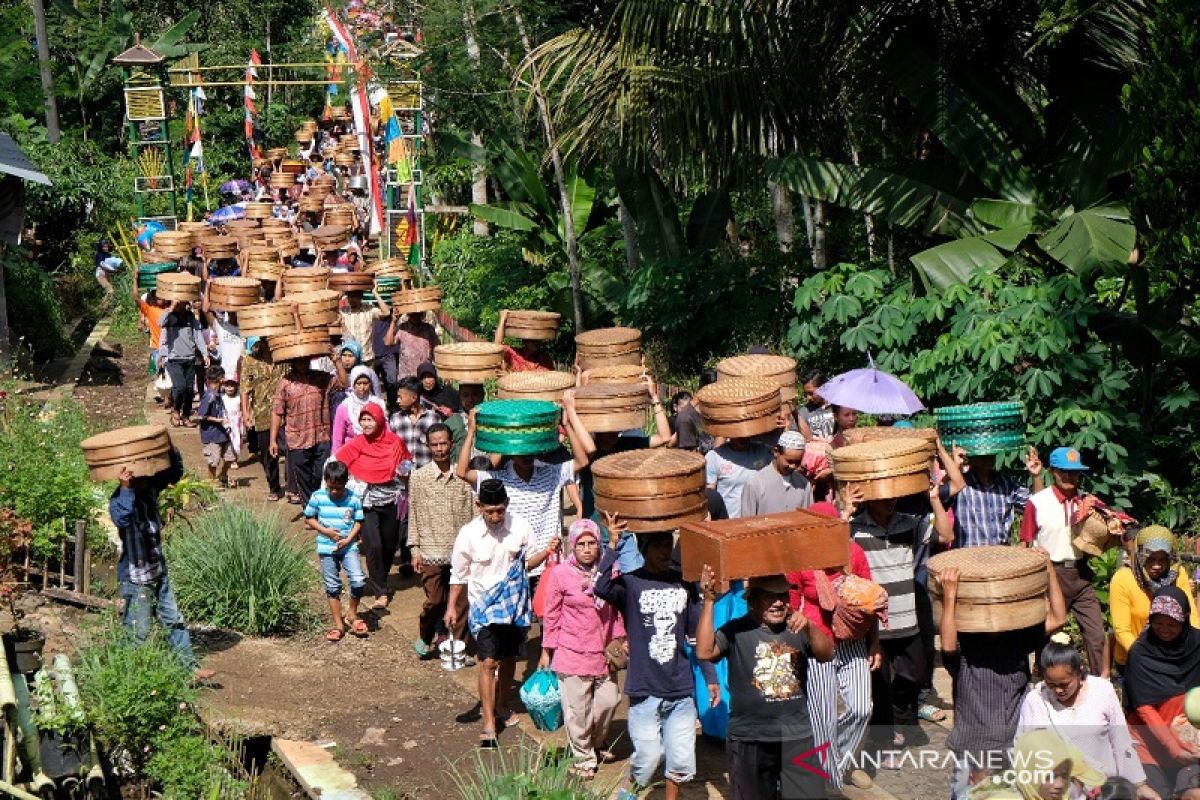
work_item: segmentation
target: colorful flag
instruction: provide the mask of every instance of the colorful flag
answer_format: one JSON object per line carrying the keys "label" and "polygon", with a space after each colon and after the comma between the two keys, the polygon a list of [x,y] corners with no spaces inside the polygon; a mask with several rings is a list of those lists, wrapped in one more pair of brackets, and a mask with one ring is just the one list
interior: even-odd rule
{"label": "colorful flag", "polygon": [[258,112],[254,102],[256,98],[254,87],[254,79],[258,76],[256,67],[262,64],[261,59],[256,50],[252,48],[246,72],[244,92],[244,105],[245,111],[244,134],[248,147],[249,155],[252,160],[261,157],[259,149],[255,140],[255,120]]}

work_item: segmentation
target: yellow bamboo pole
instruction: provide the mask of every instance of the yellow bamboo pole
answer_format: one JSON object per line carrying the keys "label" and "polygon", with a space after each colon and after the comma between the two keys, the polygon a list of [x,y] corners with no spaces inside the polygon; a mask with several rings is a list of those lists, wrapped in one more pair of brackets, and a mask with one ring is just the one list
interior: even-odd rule
{"label": "yellow bamboo pole", "polygon": [[[245,80],[239,81],[226,81],[220,82],[206,81],[202,83],[172,83],[169,88],[222,87],[245,87]],[[328,80],[276,80],[256,79],[255,86],[265,86],[269,84],[277,86],[284,85],[326,85]]]}
{"label": "yellow bamboo pole", "polygon": [[[168,73],[182,74],[203,71],[210,71],[236,69],[244,71],[247,67],[247,63],[237,65],[221,65],[190,67],[180,67],[168,69]],[[256,69],[269,67],[274,69],[293,68],[325,67],[327,62],[288,62],[256,65]],[[362,62],[349,62],[356,67],[360,66]]]}

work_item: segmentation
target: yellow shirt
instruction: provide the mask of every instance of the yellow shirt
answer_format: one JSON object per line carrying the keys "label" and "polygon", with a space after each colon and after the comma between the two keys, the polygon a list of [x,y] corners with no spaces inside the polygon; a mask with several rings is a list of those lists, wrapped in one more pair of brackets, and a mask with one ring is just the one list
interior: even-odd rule
{"label": "yellow shirt", "polygon": [[[1114,575],[1110,585],[1109,600],[1112,624],[1115,636],[1114,659],[1117,664],[1125,665],[1129,650],[1147,624],[1150,611],[1150,596],[1138,585],[1131,567],[1122,567]],[[1180,568],[1176,586],[1186,594],[1189,601],[1191,625],[1200,628],[1200,620],[1192,590],[1192,583],[1184,569]]]}

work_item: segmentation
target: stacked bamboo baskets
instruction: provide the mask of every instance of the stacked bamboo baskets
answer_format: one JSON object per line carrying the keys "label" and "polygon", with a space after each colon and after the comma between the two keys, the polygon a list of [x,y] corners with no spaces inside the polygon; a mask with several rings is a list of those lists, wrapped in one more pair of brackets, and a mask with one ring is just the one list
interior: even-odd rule
{"label": "stacked bamboo baskets", "polygon": [[321,267],[301,267],[285,269],[282,274],[282,290],[284,295],[288,295],[323,290],[327,288],[327,284],[331,273],[329,269]]}
{"label": "stacked bamboo baskets", "polygon": [[638,383],[642,381],[646,373],[645,369],[640,365],[614,365],[595,367],[582,373],[582,384]]}
{"label": "stacked bamboo baskets", "polygon": [[329,354],[330,336],[327,327],[311,331],[307,330],[297,333],[288,333],[271,336],[268,340],[273,360],[277,363],[295,359],[320,357]]}
{"label": "stacked bamboo baskets", "polygon": [[738,438],[760,435],[775,429],[782,402],[777,381],[760,378],[727,378],[708,385],[697,391],[694,398],[705,424],[706,431],[715,436]]}
{"label": "stacked bamboo baskets", "polygon": [[178,272],[166,272],[157,274],[156,281],[156,294],[161,299],[173,302],[195,302],[200,300],[201,294],[201,279],[197,276],[188,273]]}
{"label": "stacked bamboo baskets", "polygon": [[840,483],[860,486],[864,500],[897,498],[928,491],[930,484],[930,468],[935,449],[927,440],[916,438],[896,438],[849,445],[832,450],[830,457],[835,477]]}
{"label": "stacked bamboo baskets", "polygon": [[436,311],[441,308],[442,290],[438,287],[423,287],[394,292],[391,307],[398,313],[404,314]]}
{"label": "stacked bamboo baskets", "polygon": [[497,377],[503,364],[503,349],[501,345],[484,342],[461,342],[438,345],[434,348],[434,363],[438,371],[439,376],[445,379],[468,383],[481,383]]}
{"label": "stacked bamboo baskets", "polygon": [[172,444],[166,426],[161,424],[153,424],[123,428],[99,434],[83,440],[81,446],[92,479],[98,481],[117,479],[126,467],[134,476],[145,477],[151,476],[169,467]]}
{"label": "stacked bamboo baskets", "polygon": [[737,378],[761,378],[773,381],[779,384],[782,402],[790,402],[796,398],[797,366],[795,359],[783,356],[762,354],[731,356],[719,362],[716,367],[720,379]]}
{"label": "stacked bamboo baskets", "polygon": [[157,232],[153,237],[153,250],[166,258],[177,260],[187,257],[191,254],[192,244],[192,234],[187,231],[164,231]]}
{"label": "stacked bamboo baskets", "polygon": [[300,332],[300,328],[295,306],[285,303],[261,303],[238,309],[238,325],[240,333],[244,336],[272,337],[277,335]]}
{"label": "stacked bamboo baskets", "polygon": [[929,585],[936,616],[940,617],[943,605],[943,595],[938,577],[947,569],[954,568],[959,571],[955,608],[955,619],[959,632],[992,633],[1024,629],[1044,623],[1046,616],[1046,594],[1049,584],[1046,556],[1028,549],[1000,546],[981,546],[955,549],[934,556],[928,561]]}
{"label": "stacked bamboo baskets", "polygon": [[505,322],[505,335],[526,340],[553,341],[557,336],[561,315],[554,312],[527,310],[508,310]]}
{"label": "stacked bamboo baskets", "polygon": [[338,323],[340,319],[338,311],[338,304],[340,297],[338,292],[326,290],[318,290],[285,295],[284,301],[296,307],[301,326],[306,329],[326,329]]}
{"label": "stacked bamboo baskets", "polygon": [[328,280],[328,288],[340,292],[362,292],[371,291],[375,285],[375,279],[372,275],[361,272],[344,272],[342,273],[332,273]]}
{"label": "stacked bamboo baskets", "polygon": [[707,511],[705,484],[705,458],[700,454],[684,450],[661,448],[620,452],[601,458],[591,465],[596,508],[602,512],[617,513],[633,532],[670,531],[687,522],[703,520]]}
{"label": "stacked bamboo baskets", "polygon": [[633,328],[613,327],[587,331],[576,336],[577,362],[580,369],[587,370],[600,366],[617,365],[637,365],[642,363],[641,332]]}
{"label": "stacked bamboo baskets", "polygon": [[242,308],[258,304],[261,300],[261,286],[259,280],[251,277],[223,277],[210,280],[208,291],[210,307],[218,310],[231,311],[236,311]]}
{"label": "stacked bamboo baskets", "polygon": [[497,397],[503,399],[518,399],[539,400],[560,403],[565,391],[575,386],[575,376],[568,372],[537,370],[538,371],[517,372],[506,374],[500,377],[497,383]]}
{"label": "stacked bamboo baskets", "polygon": [[641,429],[645,423],[647,410],[650,400],[649,391],[645,384],[630,383],[626,384],[589,384],[578,387],[575,391],[575,402],[576,412],[585,429],[592,433],[609,432],[619,432],[631,429]]}

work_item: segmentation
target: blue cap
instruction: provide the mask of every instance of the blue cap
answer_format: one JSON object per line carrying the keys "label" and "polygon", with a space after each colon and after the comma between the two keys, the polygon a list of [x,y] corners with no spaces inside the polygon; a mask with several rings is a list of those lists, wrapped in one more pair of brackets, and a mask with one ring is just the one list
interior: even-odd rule
{"label": "blue cap", "polygon": [[1070,471],[1088,471],[1089,467],[1083,463],[1080,453],[1075,448],[1067,447],[1059,447],[1052,451],[1049,460],[1049,468]]}
{"label": "blue cap", "polygon": [[893,423],[892,427],[897,428],[911,429],[915,427],[912,421],[908,420],[898,420]]}

